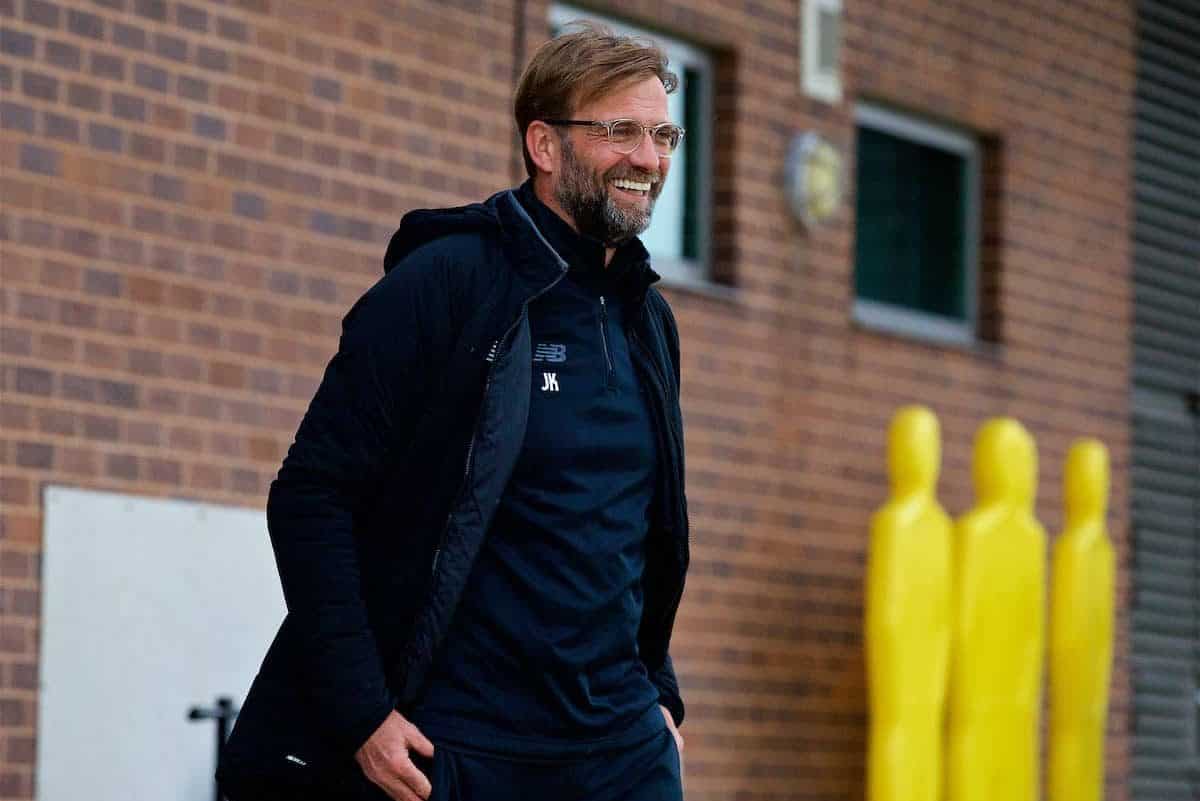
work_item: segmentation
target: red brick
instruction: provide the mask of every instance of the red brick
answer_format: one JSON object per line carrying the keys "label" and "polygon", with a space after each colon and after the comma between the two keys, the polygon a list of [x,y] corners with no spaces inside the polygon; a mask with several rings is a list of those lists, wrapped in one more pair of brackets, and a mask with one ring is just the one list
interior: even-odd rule
{"label": "red brick", "polygon": [[[0,726],[15,728],[29,724],[32,716],[28,713],[31,705],[23,700],[0,698]],[[10,650],[5,647],[8,643],[6,638],[0,640],[0,652]],[[4,789],[0,784],[0,790]]]}
{"label": "red brick", "polygon": [[54,447],[48,444],[28,442],[17,442],[16,447],[16,462],[18,466],[35,469],[50,469],[54,462]]}
{"label": "red brick", "polygon": [[91,304],[74,301],[64,301],[59,305],[60,321],[64,326],[79,328],[93,328],[97,327],[98,313],[97,307]]}
{"label": "red brick", "polygon": [[46,321],[50,320],[54,317],[55,299],[46,296],[29,293],[19,293],[17,301],[17,313],[20,317],[31,320]]}
{"label": "red brick", "polygon": [[167,300],[168,304],[180,309],[192,311],[199,311],[203,309],[207,297],[207,293],[197,288],[178,285],[170,285],[167,289]]}
{"label": "red brick", "polygon": [[72,290],[79,288],[81,281],[81,271],[78,266],[48,259],[43,262],[41,270],[41,283],[48,287]]}
{"label": "red brick", "polygon": [[239,459],[244,456],[246,443],[244,437],[238,434],[220,431],[213,431],[210,436],[210,451],[217,455],[233,459]]}
{"label": "red brick", "polygon": [[264,437],[250,437],[248,444],[248,454],[252,460],[274,463],[278,463],[281,459],[283,455],[282,450],[277,442],[271,439]]}
{"label": "red brick", "polygon": [[55,333],[44,333],[34,341],[34,354],[39,358],[47,361],[64,362],[69,362],[73,360],[76,354],[76,340],[70,337]]}
{"label": "red brick", "polygon": [[82,416],[82,428],[83,434],[86,438],[112,441],[116,441],[120,435],[120,424],[118,419],[114,417],[87,414]]}
{"label": "red brick", "polygon": [[[150,118],[153,125],[173,131],[184,131],[187,127],[187,113],[185,109],[179,106],[163,103],[156,103],[151,108]],[[180,94],[185,96],[185,89],[181,86]],[[190,84],[186,85],[191,88]]]}
{"label": "red brick", "polygon": [[162,303],[164,295],[164,285],[159,280],[137,276],[128,276],[126,280],[127,291],[130,299],[136,303],[143,303],[158,304]]}
{"label": "red brick", "polygon": [[8,738],[6,754],[7,762],[12,765],[33,765],[35,757],[35,739],[31,737],[14,737]]}
{"label": "red brick", "polygon": [[0,518],[2,529],[1,534],[9,541],[15,544],[40,542],[42,537],[42,527],[41,520],[29,514],[15,514],[9,513]]}
{"label": "red brick", "polygon": [[36,368],[15,367],[14,388],[19,393],[26,393],[34,395],[50,395],[53,385],[53,374],[49,371]]}
{"label": "red brick", "polygon": [[99,463],[95,453],[81,448],[64,448],[59,449],[59,467],[64,474],[74,478],[83,477],[93,477],[99,474]]}
{"label": "red brick", "polygon": [[109,369],[114,369],[120,366],[123,358],[123,350],[114,346],[96,342],[85,342],[83,348],[83,361],[93,367]]}
{"label": "red brick", "polygon": [[40,610],[40,593],[35,590],[13,589],[10,595],[11,602],[10,607],[11,612],[15,617],[34,618]]}
{"label": "red brick", "polygon": [[0,501],[19,506],[29,504],[33,498],[31,482],[25,478],[10,476],[0,476]]}
{"label": "red brick", "polygon": [[216,466],[196,464],[192,466],[188,486],[194,489],[205,490],[219,490],[223,488],[224,471]]}
{"label": "red brick", "polygon": [[135,316],[132,310],[126,309],[106,309],[101,311],[100,326],[105,332],[122,335],[132,335],[135,331]]}
{"label": "red brick", "polygon": [[139,460],[137,456],[132,454],[109,454],[105,460],[105,474],[112,478],[127,480],[136,480],[139,476]]}
{"label": "red brick", "polygon": [[166,356],[164,362],[164,373],[169,377],[185,381],[194,382],[203,380],[205,376],[205,369],[202,360],[194,356],[173,353]]}
{"label": "red brick", "polygon": [[30,407],[22,404],[14,403],[7,401],[0,402],[0,427],[10,432],[28,428],[30,424]]}
{"label": "red brick", "polygon": [[33,562],[28,554],[10,549],[0,550],[0,576],[10,579],[27,579],[33,577]]}
{"label": "red brick", "polygon": [[37,414],[39,431],[46,433],[69,437],[75,435],[80,423],[80,416],[73,412],[60,409],[47,408],[38,410]]}
{"label": "red brick", "polygon": [[167,443],[174,452],[183,451],[199,452],[203,449],[204,437],[200,432],[194,429],[179,427],[173,427],[169,430]]}
{"label": "red brick", "polygon": [[156,447],[162,445],[162,427],[160,423],[154,421],[140,420],[133,420],[126,423],[125,430],[127,440],[132,444]]}
{"label": "red brick", "polygon": [[32,797],[32,772],[20,773],[10,770],[0,770],[0,796],[7,798],[17,798],[24,799]]}
{"label": "red brick", "polygon": [[37,689],[37,665],[32,663],[15,662],[10,664],[9,675],[9,686],[15,689],[26,690]]}
{"label": "red brick", "polygon": [[209,381],[216,386],[231,388],[242,388],[245,384],[245,370],[241,365],[219,362],[213,362],[209,368]]}
{"label": "red brick", "polygon": [[256,495],[261,495],[263,491],[263,485],[258,474],[253,471],[238,469],[231,470],[231,489],[235,492],[243,494]]}
{"label": "red brick", "polygon": [[147,464],[148,478],[151,482],[179,485],[182,480],[182,464],[176,460],[160,459],[150,459]]}

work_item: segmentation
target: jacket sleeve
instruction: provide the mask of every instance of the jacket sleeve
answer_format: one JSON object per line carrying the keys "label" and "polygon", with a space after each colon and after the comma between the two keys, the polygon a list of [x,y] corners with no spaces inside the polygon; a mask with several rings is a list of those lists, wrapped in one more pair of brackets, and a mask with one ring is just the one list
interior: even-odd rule
{"label": "jacket sleeve", "polygon": [[426,383],[435,319],[445,328],[449,292],[444,281],[429,280],[437,265],[400,264],[363,295],[344,318],[339,345],[305,414],[267,499],[267,524],[288,612],[301,636],[301,663],[297,666],[317,720],[338,750],[351,755],[381,724],[396,704],[369,621],[360,586],[360,567],[353,527],[354,516],[385,478],[389,459],[394,459],[406,434],[402,421],[414,419]]}
{"label": "jacket sleeve", "polygon": [[[668,709],[677,728],[682,724],[685,714],[685,707],[680,694],[678,683],[669,651],[662,665],[656,670],[650,673],[649,678],[659,692],[659,703]],[[673,366],[676,389],[680,387],[681,372],[680,367],[680,347],[676,322],[668,302],[660,296],[656,298],[663,314],[663,325],[669,356]]]}
{"label": "jacket sleeve", "polygon": [[668,709],[677,728],[684,721],[685,708],[679,692],[678,684],[669,652],[661,667],[657,670],[650,674],[650,679],[659,692],[658,702]]}

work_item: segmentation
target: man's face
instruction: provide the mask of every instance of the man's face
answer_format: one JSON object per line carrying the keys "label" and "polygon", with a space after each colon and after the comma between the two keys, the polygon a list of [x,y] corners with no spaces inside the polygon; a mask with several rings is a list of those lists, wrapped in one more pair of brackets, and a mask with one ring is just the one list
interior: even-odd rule
{"label": "man's face", "polygon": [[[617,153],[607,141],[603,130],[598,128],[569,127],[561,131],[562,151],[561,169],[554,190],[556,200],[573,219],[579,232],[613,246],[643,232],[649,225],[652,210],[669,170],[670,159],[659,156],[649,136],[643,135],[636,149],[628,154]],[[653,125],[667,121],[667,97],[663,84],[656,78],[652,77],[614,92],[576,109],[571,118],[581,120],[635,119],[645,125]],[[651,185],[648,190],[639,190],[628,185],[627,181]]]}

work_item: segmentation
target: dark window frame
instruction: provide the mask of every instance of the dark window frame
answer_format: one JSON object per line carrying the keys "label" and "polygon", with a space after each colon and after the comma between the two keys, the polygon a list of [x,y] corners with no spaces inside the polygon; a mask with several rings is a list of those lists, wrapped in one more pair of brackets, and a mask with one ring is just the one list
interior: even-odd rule
{"label": "dark window frame", "polygon": [[[971,135],[961,130],[872,102],[862,101],[855,108],[856,127],[872,129],[895,137],[951,153],[964,161],[962,272],[964,319],[959,320],[904,306],[855,296],[851,315],[854,322],[866,328],[948,345],[973,346],[979,341],[980,314],[979,293],[981,278],[980,250],[981,245],[983,145]],[[856,226],[864,224],[862,220],[856,220]],[[856,277],[858,265],[856,260],[854,267]]]}

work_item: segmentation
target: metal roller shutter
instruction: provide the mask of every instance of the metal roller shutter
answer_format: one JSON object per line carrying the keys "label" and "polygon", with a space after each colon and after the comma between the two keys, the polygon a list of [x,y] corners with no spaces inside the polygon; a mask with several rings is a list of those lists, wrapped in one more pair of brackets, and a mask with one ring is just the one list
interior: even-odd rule
{"label": "metal roller shutter", "polygon": [[1133,334],[1133,443],[1132,462],[1133,590],[1131,629],[1135,716],[1131,798],[1135,801],[1194,801],[1200,797],[1200,436],[1200,132],[1200,0],[1138,0],[1138,66],[1134,129],[1134,250],[1135,316]]}

